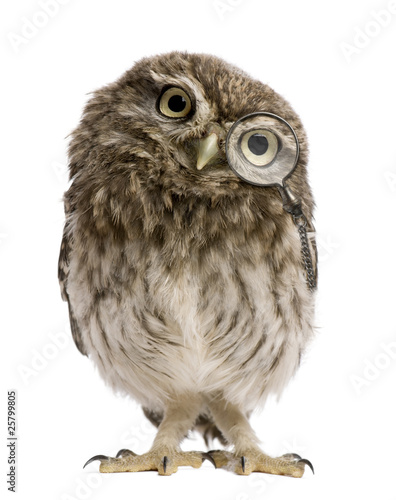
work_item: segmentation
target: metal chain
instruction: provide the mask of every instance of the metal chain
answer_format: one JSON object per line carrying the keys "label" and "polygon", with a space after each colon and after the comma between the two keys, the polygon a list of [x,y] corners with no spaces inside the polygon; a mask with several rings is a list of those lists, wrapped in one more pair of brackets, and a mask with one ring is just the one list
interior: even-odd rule
{"label": "metal chain", "polygon": [[306,228],[307,226],[307,220],[302,211],[301,201],[284,182],[283,186],[278,187],[283,200],[283,206],[284,210],[291,214],[294,222],[297,227],[300,239],[302,260],[306,271],[307,283],[309,290],[313,292],[316,288],[317,284],[316,275],[313,263],[308,240]]}
{"label": "metal chain", "polygon": [[306,228],[307,224],[307,220],[303,214],[297,216],[293,216],[293,220],[297,227],[301,243],[301,250],[302,258],[304,265],[307,277],[307,281],[308,287],[311,291],[315,290],[317,284],[316,281],[316,277],[312,260],[312,258],[309,246]]}

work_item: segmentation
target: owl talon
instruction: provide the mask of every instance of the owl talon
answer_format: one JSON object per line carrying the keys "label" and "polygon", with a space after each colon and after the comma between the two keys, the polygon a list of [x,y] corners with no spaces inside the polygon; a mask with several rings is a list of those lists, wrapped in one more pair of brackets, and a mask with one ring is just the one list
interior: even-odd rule
{"label": "owl talon", "polygon": [[166,472],[168,460],[168,457],[166,456],[164,456],[162,461],[164,473],[165,474]]}
{"label": "owl talon", "polygon": [[295,453],[288,453],[283,455],[279,458],[282,458],[286,460],[293,460],[297,461],[302,459],[303,458],[299,455]]}
{"label": "owl talon", "polygon": [[281,456],[280,458],[282,458],[286,460],[292,460],[296,462],[296,464],[301,463],[303,463],[309,466],[313,473],[314,475],[314,468],[312,464],[308,459],[304,459],[299,455],[295,453],[289,453]]}
{"label": "owl talon", "polygon": [[137,454],[130,450],[126,449],[120,449],[116,455],[116,458],[123,458],[127,456],[137,456]]}
{"label": "owl talon", "polygon": [[245,456],[243,456],[242,455],[241,460],[242,471],[245,472],[245,468],[246,460]]}
{"label": "owl talon", "polygon": [[97,455],[93,457],[86,462],[83,467],[84,468],[88,465],[94,461],[99,460],[102,464],[102,461],[111,459],[110,458],[110,457],[103,455]]}
{"label": "owl talon", "polygon": [[202,461],[203,463],[206,459],[207,460],[216,468],[217,468],[216,464],[213,458],[210,454],[210,451],[205,453],[203,451],[202,456]]}
{"label": "owl talon", "polygon": [[309,467],[312,471],[313,474],[315,474],[313,465],[312,464],[308,459],[300,459],[296,462],[298,463],[296,464],[303,463],[309,466]]}

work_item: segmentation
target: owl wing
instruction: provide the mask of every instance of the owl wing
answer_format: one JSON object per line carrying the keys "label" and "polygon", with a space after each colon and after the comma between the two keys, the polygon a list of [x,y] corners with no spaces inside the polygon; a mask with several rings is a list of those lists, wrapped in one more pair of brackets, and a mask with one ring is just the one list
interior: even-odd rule
{"label": "owl wing", "polygon": [[68,303],[69,316],[72,335],[74,341],[78,349],[83,355],[87,355],[87,351],[83,341],[81,333],[74,314],[67,290],[67,284],[69,272],[69,258],[72,247],[72,243],[71,238],[68,234],[67,229],[67,222],[64,228],[58,264],[58,276],[61,292],[62,299]]}

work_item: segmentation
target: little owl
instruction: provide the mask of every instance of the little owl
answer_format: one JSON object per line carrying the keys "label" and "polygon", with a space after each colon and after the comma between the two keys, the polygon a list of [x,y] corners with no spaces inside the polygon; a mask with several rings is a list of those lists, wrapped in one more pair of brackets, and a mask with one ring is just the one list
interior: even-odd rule
{"label": "little owl", "polygon": [[[63,299],[68,303],[72,334],[79,351],[93,360],[103,378],[113,389],[129,395],[141,404],[146,417],[159,428],[150,451],[141,455],[123,449],[113,458],[98,454],[86,463],[99,459],[101,472],[157,470],[161,475],[169,475],[185,464],[199,468],[204,459],[239,474],[260,472],[301,477],[309,461],[291,453],[273,459],[264,453],[248,420],[253,410],[263,404],[270,393],[279,395],[298,367],[303,353],[313,334],[314,289],[308,285],[298,224],[285,209],[284,191],[274,182],[264,187],[237,175],[240,163],[261,175],[281,167],[290,155],[290,129],[298,140],[299,152],[287,183],[300,202],[306,228],[311,237],[306,239],[314,271],[316,263],[312,221],[313,200],[307,180],[307,141],[300,119],[280,94],[215,56],[175,52],[139,61],[117,81],[96,91],[86,105],[80,125],[73,131],[69,151],[71,185],[64,197],[66,218],[59,262],[59,277]],[[229,449],[183,452],[179,445],[192,428],[201,431],[207,443],[216,438]]]}

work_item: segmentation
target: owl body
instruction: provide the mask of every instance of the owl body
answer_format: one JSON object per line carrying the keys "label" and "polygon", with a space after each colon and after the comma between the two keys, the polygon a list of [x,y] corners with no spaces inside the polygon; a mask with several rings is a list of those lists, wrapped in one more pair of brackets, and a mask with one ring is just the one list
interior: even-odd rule
{"label": "owl body", "polygon": [[[186,253],[184,259],[179,257],[178,241],[167,261],[161,248],[153,248],[146,252],[147,242],[141,241],[107,245],[103,253],[94,246],[88,250],[94,271],[84,264],[84,269],[78,263],[83,259],[77,254],[72,258],[68,292],[77,318],[84,318],[82,342],[97,365],[101,374],[114,388],[131,394],[145,407],[160,411],[168,398],[180,392],[198,392],[210,396],[224,392],[229,400],[251,410],[264,400],[270,391],[279,393],[297,367],[301,354],[310,336],[311,302],[303,273],[293,271],[300,257],[298,236],[278,243],[295,259],[275,279],[279,281],[279,287],[273,287],[273,273],[269,267],[262,234],[257,233],[233,249],[230,234],[225,242],[204,248],[192,248],[185,241]],[[98,292],[92,293],[92,279],[97,285]],[[100,262],[104,257],[108,263],[105,270]],[[290,303],[295,303],[298,310],[290,310]],[[288,282],[293,275],[293,284]]]}
{"label": "owl body", "polygon": [[[314,296],[307,286],[298,233],[290,215],[283,210],[281,198],[276,187],[263,188],[245,183],[230,170],[224,152],[225,136],[234,122],[248,113],[266,111],[281,115],[291,123],[298,134],[301,147],[299,164],[288,182],[301,198],[307,221],[311,221],[313,204],[305,169],[307,151],[305,134],[298,117],[286,102],[271,89],[217,58],[201,55],[174,53],[141,61],[118,81],[96,92],[86,107],[82,121],[73,134],[70,150],[71,187],[65,195],[66,223],[60,258],[59,273],[63,296],[68,301],[73,335],[79,349],[93,360],[103,378],[116,390],[129,394],[151,412],[164,413],[168,400],[176,400],[180,394],[201,394],[202,400],[201,413],[206,414],[206,402],[221,397],[248,413],[264,402],[269,393],[280,393],[297,368],[302,354],[313,333]],[[191,100],[191,114],[182,119],[163,116],[158,99],[167,89],[176,87],[183,90]],[[219,153],[200,170],[194,168],[200,141],[210,133],[217,133]]]}

